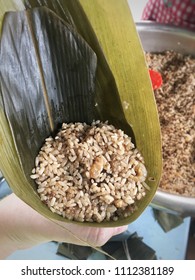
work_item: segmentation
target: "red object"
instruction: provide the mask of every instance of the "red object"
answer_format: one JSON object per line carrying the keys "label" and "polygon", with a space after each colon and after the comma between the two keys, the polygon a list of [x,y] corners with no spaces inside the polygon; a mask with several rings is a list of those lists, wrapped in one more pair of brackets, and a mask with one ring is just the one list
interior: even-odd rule
{"label": "red object", "polygon": [[151,80],[153,89],[155,90],[161,87],[162,85],[162,77],[160,73],[156,71],[149,69],[150,78]]}

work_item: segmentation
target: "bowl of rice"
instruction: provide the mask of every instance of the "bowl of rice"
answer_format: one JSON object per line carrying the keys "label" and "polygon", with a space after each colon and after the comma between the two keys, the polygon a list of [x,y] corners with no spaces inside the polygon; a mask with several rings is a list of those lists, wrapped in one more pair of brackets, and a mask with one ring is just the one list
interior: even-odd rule
{"label": "bowl of rice", "polygon": [[176,27],[150,22],[141,22],[136,24],[145,54],[148,67],[161,73],[163,81],[162,87],[154,91],[160,121],[162,138],[163,170],[161,181],[152,203],[155,207],[160,208],[186,216],[195,216],[195,33]]}

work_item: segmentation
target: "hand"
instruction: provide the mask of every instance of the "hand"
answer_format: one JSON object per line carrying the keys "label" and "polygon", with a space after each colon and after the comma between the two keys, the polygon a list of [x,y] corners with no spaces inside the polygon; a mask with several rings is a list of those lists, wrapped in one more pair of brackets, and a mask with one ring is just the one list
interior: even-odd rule
{"label": "hand", "polygon": [[16,195],[12,194],[0,201],[0,250],[0,259],[4,258],[15,251],[21,249],[26,249],[44,242],[54,241],[70,243],[81,245],[89,245],[93,247],[97,247],[101,246],[109,240],[113,236],[119,234],[127,229],[127,226],[125,226],[114,228],[101,228],[81,226],[75,224],[52,221],[48,220],[22,201]]}

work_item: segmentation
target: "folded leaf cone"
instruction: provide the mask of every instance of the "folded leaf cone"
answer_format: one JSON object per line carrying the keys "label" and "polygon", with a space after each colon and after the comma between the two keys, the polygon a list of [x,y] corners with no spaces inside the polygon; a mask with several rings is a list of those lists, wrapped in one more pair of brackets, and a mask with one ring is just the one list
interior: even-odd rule
{"label": "folded leaf cone", "polygon": [[[57,220],[68,221],[62,217],[51,212],[41,201],[36,191],[36,185],[30,178],[35,159],[46,137],[54,135],[63,122],[73,122],[77,121],[91,123],[93,119],[107,120],[130,135],[145,159],[146,167],[148,171],[148,183],[150,190],[145,197],[137,205],[137,210],[129,217],[115,222],[95,223],[82,223],[83,225],[98,226],[117,226],[130,223],[138,217],[150,202],[158,186],[161,173],[161,152],[160,129],[156,107],[142,49],[134,25],[131,15],[127,10],[126,1],[106,1],[95,0],[90,7],[89,1],[63,1],[26,1],[27,10],[18,12],[8,12],[4,18],[1,39],[0,72],[0,83],[1,87],[0,104],[0,168],[10,186],[19,197],[37,211],[47,217]],[[117,13],[118,9],[120,17],[114,17],[118,30],[122,27],[121,12],[127,20],[124,30],[123,41],[119,43],[116,32],[109,28],[108,24],[113,12]],[[129,104],[128,110],[123,109],[123,100]],[[129,46],[127,41],[129,37],[133,43]],[[97,19],[92,10],[97,12]],[[113,42],[117,46],[110,47]]]}

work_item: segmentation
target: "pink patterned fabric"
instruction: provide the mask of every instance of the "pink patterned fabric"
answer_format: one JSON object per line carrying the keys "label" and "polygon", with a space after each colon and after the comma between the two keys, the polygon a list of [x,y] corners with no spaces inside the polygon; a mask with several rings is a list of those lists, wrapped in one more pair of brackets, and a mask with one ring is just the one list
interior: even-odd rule
{"label": "pink patterned fabric", "polygon": [[142,20],[150,20],[162,23],[170,24],[182,27],[191,29],[195,31],[195,0],[149,0],[144,9],[142,16]]}

